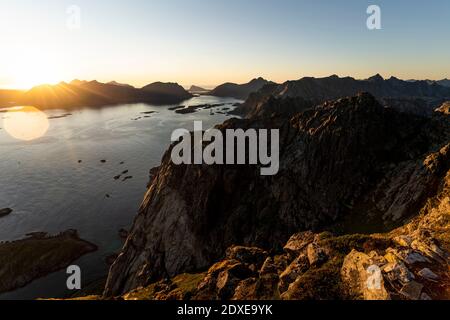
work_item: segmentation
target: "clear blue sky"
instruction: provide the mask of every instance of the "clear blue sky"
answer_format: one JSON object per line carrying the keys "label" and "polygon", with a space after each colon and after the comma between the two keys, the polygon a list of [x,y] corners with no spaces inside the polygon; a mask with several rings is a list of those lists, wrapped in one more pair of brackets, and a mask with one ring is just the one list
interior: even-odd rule
{"label": "clear blue sky", "polygon": [[[372,0],[130,0],[126,1],[102,0],[17,0],[11,1],[1,0],[0,5],[0,32],[2,44],[0,54],[0,86],[26,86],[42,81],[70,80],[74,78],[105,81],[115,80],[140,86],[156,80],[175,81],[183,84],[214,85],[225,81],[246,82],[257,75],[279,82],[304,76],[349,75],[359,78],[367,77],[378,72],[385,76],[394,75],[403,78],[429,78],[436,79],[450,77],[450,0]],[[366,10],[369,4],[379,4],[382,15],[382,30],[369,31],[366,26]],[[81,8],[81,30],[71,30],[66,27],[67,7],[73,4]]]}

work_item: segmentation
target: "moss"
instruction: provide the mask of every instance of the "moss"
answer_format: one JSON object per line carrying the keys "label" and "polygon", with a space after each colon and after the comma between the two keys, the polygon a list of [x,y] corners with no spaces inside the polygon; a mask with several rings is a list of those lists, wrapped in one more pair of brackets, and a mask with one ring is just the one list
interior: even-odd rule
{"label": "moss", "polygon": [[301,276],[292,284],[287,293],[283,295],[283,299],[296,300],[334,300],[343,299],[343,293],[340,276],[340,269],[343,262],[343,257],[337,257],[329,261],[319,268],[311,268]]}
{"label": "moss", "polygon": [[181,274],[168,281],[161,281],[142,288],[139,288],[123,296],[124,300],[169,300],[178,299],[189,300],[195,293],[199,284],[204,278],[206,274],[205,273],[193,274]]}
{"label": "moss", "polygon": [[183,294],[186,298],[190,298],[195,292],[197,288],[201,281],[205,278],[206,274],[207,273],[201,273],[199,274],[183,274],[179,275],[172,280],[173,283],[181,290]]}
{"label": "moss", "polygon": [[382,235],[375,236],[359,234],[353,234],[351,235],[347,235],[325,239],[322,243],[324,246],[328,247],[339,255],[344,256],[350,253],[354,249],[361,252],[365,252],[385,250],[387,248],[391,245],[391,241],[389,238]]}

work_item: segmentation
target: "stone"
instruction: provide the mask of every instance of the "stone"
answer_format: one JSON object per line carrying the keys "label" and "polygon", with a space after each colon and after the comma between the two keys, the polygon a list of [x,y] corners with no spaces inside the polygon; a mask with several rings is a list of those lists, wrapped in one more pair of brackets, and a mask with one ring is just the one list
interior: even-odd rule
{"label": "stone", "polygon": [[401,294],[408,299],[413,300],[419,300],[421,296],[422,290],[424,286],[421,284],[415,281],[411,281],[407,283],[406,283],[400,291],[400,295]]}
{"label": "stone", "polygon": [[239,282],[239,279],[233,275],[227,270],[225,270],[220,273],[217,279],[216,285],[217,289],[218,297],[225,300],[230,298],[234,295],[234,291],[236,287]]}
{"label": "stone", "polygon": [[444,260],[445,262],[445,253],[432,241],[428,239],[428,240],[417,239],[412,242],[411,247],[416,250],[433,259],[434,260],[440,261]]}
{"label": "stone", "polygon": [[226,254],[226,259],[234,259],[243,263],[252,264],[258,265],[256,266],[261,267],[268,255],[268,253],[260,248],[252,247],[234,246],[227,249]]}
{"label": "stone", "polygon": [[428,280],[436,281],[439,280],[440,277],[428,268],[423,268],[425,269],[420,270],[418,274],[423,278],[427,279]]}
{"label": "stone", "polygon": [[314,233],[310,231],[306,231],[306,232],[297,233],[292,236],[291,237],[287,243],[283,248],[285,252],[294,257],[298,256],[306,247],[308,245],[314,240],[315,235]]}
{"label": "stone", "polygon": [[274,260],[272,257],[268,257],[265,261],[259,273],[261,274],[259,275],[272,274],[277,274],[278,272],[277,267],[274,262]]}
{"label": "stone", "polygon": [[236,288],[233,296],[230,300],[246,301],[253,300],[257,299],[254,297],[256,296],[255,291],[256,291],[257,279],[255,278],[249,278],[244,280],[243,280],[238,284]]}
{"label": "stone", "polygon": [[[413,265],[419,263],[430,263],[430,260],[418,252],[410,249],[402,249],[398,250],[398,249],[389,248],[386,250],[388,258],[387,256],[387,258],[389,262],[396,262],[396,260],[400,260],[404,262],[409,265]],[[399,259],[396,259],[392,256],[394,256]]]}
{"label": "stone", "polygon": [[281,293],[282,293],[288,290],[290,284],[294,282],[297,278],[299,276],[308,270],[309,266],[309,261],[307,256],[303,254],[296,258],[286,269],[280,276],[280,284],[279,289]]}
{"label": "stone", "polygon": [[376,266],[374,260],[366,254],[353,250],[344,260],[341,270],[341,279],[349,297],[354,298],[361,298],[365,300],[390,300],[390,295],[384,285],[384,280],[380,272],[379,285],[373,286],[369,285],[370,278],[374,274],[369,272],[370,268]]}
{"label": "stone", "polygon": [[312,243],[308,245],[307,250],[307,254],[310,266],[317,266],[323,264],[327,259],[328,258],[326,253],[322,247],[321,247],[316,243]]}
{"label": "stone", "polygon": [[404,285],[410,282],[415,279],[414,275],[413,275],[405,265],[405,264],[401,262],[393,263],[391,262],[384,266],[383,270],[386,274],[387,278],[392,282],[399,282]]}

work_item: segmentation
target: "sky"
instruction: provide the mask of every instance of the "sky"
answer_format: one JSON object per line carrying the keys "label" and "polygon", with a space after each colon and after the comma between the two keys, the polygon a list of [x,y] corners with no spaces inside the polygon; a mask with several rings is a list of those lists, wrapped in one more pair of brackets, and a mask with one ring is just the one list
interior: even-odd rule
{"label": "sky", "polygon": [[[0,0],[0,88],[27,88],[40,83],[54,83],[75,79],[124,82],[140,87],[155,81],[177,82],[185,86],[193,84],[211,87],[224,82],[244,83],[259,76],[278,82],[309,76],[321,77],[333,74],[363,78],[379,73],[385,77],[395,76],[405,79],[435,79],[450,78],[450,1],[446,0],[341,0],[112,0]],[[366,26],[368,5],[379,5],[381,12],[381,30],[369,30]],[[79,20],[75,12],[69,9],[73,5],[80,9]]]}

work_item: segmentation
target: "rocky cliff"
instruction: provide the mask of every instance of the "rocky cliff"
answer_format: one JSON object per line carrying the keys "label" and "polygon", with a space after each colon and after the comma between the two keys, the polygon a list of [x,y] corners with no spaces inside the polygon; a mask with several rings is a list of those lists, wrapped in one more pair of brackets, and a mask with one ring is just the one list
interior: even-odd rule
{"label": "rocky cliff", "polygon": [[[195,277],[199,282],[194,291],[198,298],[255,298],[280,297],[293,299],[308,298],[333,298],[347,295],[364,296],[364,292],[356,283],[363,281],[348,269],[362,270],[357,261],[371,259],[380,260],[380,267],[385,267],[388,262],[401,265],[404,249],[430,256],[427,267],[431,271],[438,257],[432,253],[437,250],[442,257],[448,249],[446,231],[448,227],[448,186],[450,126],[448,115],[440,110],[429,118],[402,113],[382,106],[369,93],[325,103],[314,108],[298,100],[293,108],[292,99],[272,100],[269,113],[247,119],[231,119],[218,128],[224,130],[228,128],[280,128],[280,172],[275,176],[260,176],[258,166],[230,166],[174,165],[170,160],[170,149],[164,156],[161,166],[156,170],[129,237],[120,255],[111,268],[104,296],[119,296],[146,287],[162,279],[171,279],[186,272],[193,273],[208,269],[214,262],[225,259],[206,274],[206,281],[200,276]],[[254,262],[242,262],[241,254],[226,249],[234,245],[260,248]],[[305,230],[313,230],[306,239],[294,240],[303,245],[291,252],[285,245],[292,235]],[[394,237],[400,235],[411,236],[414,241],[393,245]],[[321,291],[317,283],[328,283],[333,280],[338,289]],[[411,222],[424,227],[397,229],[421,214],[421,219]],[[327,230],[337,234],[368,234],[363,236],[318,236]],[[438,246],[426,233],[412,234],[429,229],[443,245]],[[405,284],[401,283],[383,293],[385,299],[392,290],[399,293]],[[245,296],[250,288],[260,288],[263,295]],[[367,235],[396,229],[397,234]],[[446,279],[443,269],[436,264],[437,275]],[[283,280],[288,267],[298,270]],[[270,282],[262,284],[257,282],[267,274]],[[406,272],[390,264],[388,271]],[[345,279],[346,287],[341,289],[341,279]],[[400,256],[398,261],[385,255]],[[353,256],[343,259],[354,250]],[[408,270],[413,273],[426,270]]]}

